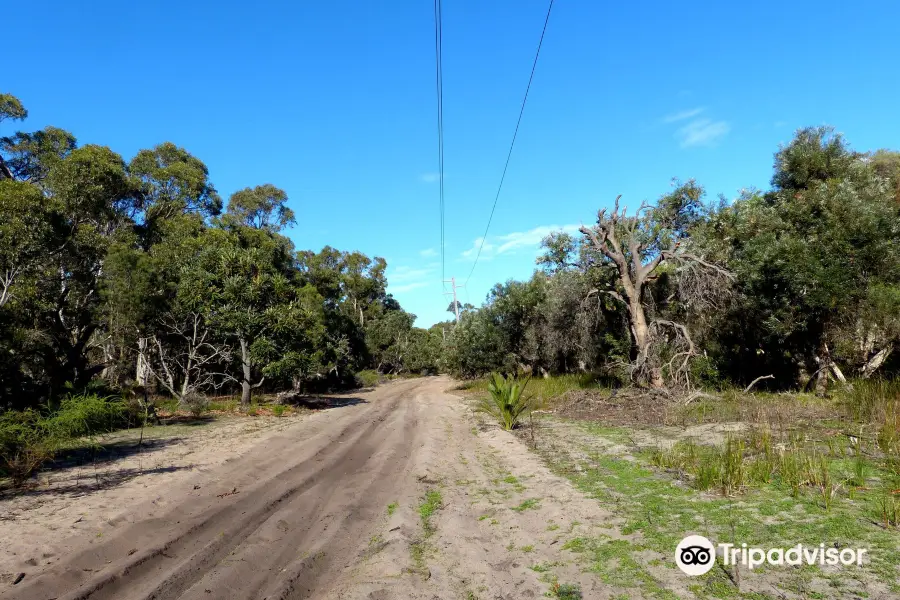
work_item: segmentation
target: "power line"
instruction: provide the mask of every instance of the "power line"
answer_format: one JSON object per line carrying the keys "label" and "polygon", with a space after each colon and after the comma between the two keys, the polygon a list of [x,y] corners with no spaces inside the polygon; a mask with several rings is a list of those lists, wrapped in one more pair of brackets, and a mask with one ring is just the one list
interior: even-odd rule
{"label": "power line", "polygon": [[434,0],[435,41],[436,55],[436,81],[437,103],[438,149],[439,189],[440,231],[441,263],[441,278],[443,282],[445,275],[445,212],[444,189],[444,155],[443,132],[443,109],[442,86],[442,7],[441,0]]}
{"label": "power line", "polygon": [[503,185],[510,161],[513,149],[522,119],[535,72],[542,45],[544,39],[553,5],[555,0],[550,0],[542,31],[535,55],[531,71],[514,132],[493,205],[490,214],[489,219],[471,270],[466,280],[467,284],[474,271],[485,243],[486,239]]}

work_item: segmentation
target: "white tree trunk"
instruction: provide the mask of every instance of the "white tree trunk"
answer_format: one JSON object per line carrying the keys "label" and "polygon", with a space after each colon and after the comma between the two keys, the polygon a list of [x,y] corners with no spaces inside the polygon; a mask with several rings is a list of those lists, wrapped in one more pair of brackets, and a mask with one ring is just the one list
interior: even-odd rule
{"label": "white tree trunk", "polygon": [[243,375],[241,385],[242,390],[241,397],[241,405],[245,407],[249,406],[251,401],[251,366],[249,354],[249,348],[245,338],[242,337],[239,339],[241,351],[242,375]]}
{"label": "white tree trunk", "polygon": [[149,365],[147,356],[148,344],[148,339],[144,337],[140,337],[138,340],[138,352],[136,366],[135,378],[137,385],[146,388],[149,382]]}
{"label": "white tree trunk", "polygon": [[870,359],[866,363],[861,370],[862,378],[869,378],[887,359],[892,353],[894,348],[893,344],[889,344],[883,348]]}

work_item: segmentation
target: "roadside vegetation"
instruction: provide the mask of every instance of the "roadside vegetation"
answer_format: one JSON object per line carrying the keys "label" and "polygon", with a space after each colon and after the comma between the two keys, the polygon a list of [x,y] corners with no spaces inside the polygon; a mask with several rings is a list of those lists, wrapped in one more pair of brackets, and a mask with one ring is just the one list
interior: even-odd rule
{"label": "roadside vegetation", "polygon": [[[413,327],[414,318],[387,291],[385,260],[327,246],[319,251],[297,250],[283,232],[295,221],[284,191],[269,183],[244,188],[223,199],[211,181],[206,164],[186,150],[168,142],[138,151],[129,161],[104,145],[80,144],[72,133],[50,125],[39,131],[15,130],[15,124],[26,120],[29,112],[15,96],[0,92],[0,437],[4,459],[0,463],[0,479],[19,485],[72,436],[93,436],[140,422],[155,426],[158,414],[185,413],[197,418],[238,406],[242,415],[285,414],[311,393],[373,384],[399,374],[435,372],[445,325],[426,330]],[[80,430],[60,431],[58,421],[81,412],[89,416]],[[259,396],[284,408],[261,406]]]}
{"label": "roadside vegetation", "polygon": [[[766,567],[752,571],[719,567],[702,577],[687,581],[694,596],[712,598],[841,597],[900,593],[900,570],[894,559],[900,526],[900,454],[895,417],[900,400],[900,385],[885,380],[859,380],[823,399],[812,393],[748,393],[730,388],[688,402],[668,403],[665,412],[645,410],[652,397],[636,400],[620,391],[600,387],[584,388],[569,378],[550,385],[568,389],[546,403],[550,408],[535,415],[536,438],[530,428],[520,428],[518,435],[542,457],[546,464],[616,516],[608,525],[609,535],[571,536],[564,548],[583,566],[606,583],[650,597],[681,597],[671,589],[672,549],[688,533],[700,533],[715,541],[749,543],[763,547],[789,547],[797,544],[868,548],[870,559],[861,569],[828,570],[806,565],[800,570]],[[537,565],[537,570],[552,582],[554,566]],[[472,386],[477,404],[481,385]]]}
{"label": "roadside vegetation", "polygon": [[[776,152],[770,190],[745,190],[736,199],[707,203],[699,183],[677,181],[657,202],[629,211],[620,199],[598,212],[594,226],[547,236],[533,277],[495,285],[482,308],[468,308],[448,338],[443,357],[445,367],[464,381],[455,388],[474,395],[473,408],[494,403],[495,372],[529,384],[530,408],[519,415],[519,427],[507,427],[509,411],[492,414],[497,425],[513,430],[555,470],[616,515],[608,535],[572,537],[564,547],[603,582],[649,597],[869,597],[900,593],[896,548],[900,490],[900,244],[900,154],[891,151],[855,152],[832,128],[805,128]],[[870,548],[870,561],[854,570],[762,568],[751,573],[721,567],[674,588],[672,550],[687,533],[767,547],[787,547],[798,544]]]}
{"label": "roadside vegetation", "polygon": [[[295,221],[285,192],[268,183],[237,191],[224,203],[201,160],[169,142],[139,152],[128,161],[102,145],[79,145],[71,133],[51,126],[36,132],[6,131],[0,143],[0,475],[19,486],[65,445],[123,427],[153,425],[162,414],[181,414],[197,419],[216,411],[283,416],[321,390],[372,386],[399,375],[449,373],[477,397],[473,405],[505,430],[518,431],[557,473],[618,512],[620,537],[572,537],[564,547],[610,585],[640,588],[645,596],[673,597],[658,581],[676,543],[687,531],[775,546],[799,541],[871,547],[871,561],[850,577],[813,569],[775,573],[772,579],[717,568],[690,585],[695,596],[773,596],[821,597],[899,592],[896,556],[900,498],[900,153],[888,150],[856,151],[830,127],[805,127],[775,153],[771,185],[710,202],[699,182],[676,180],[653,204],[612,198],[589,227],[547,235],[531,278],[495,284],[482,306],[450,305],[462,315],[424,330],[388,292],[385,260],[329,247],[297,251],[283,232]],[[27,111],[14,96],[0,94],[0,126],[25,119]],[[432,489],[419,508],[426,539],[441,497]],[[581,592],[552,580],[555,597],[574,597]],[[512,509],[520,514],[540,507],[532,497]]]}

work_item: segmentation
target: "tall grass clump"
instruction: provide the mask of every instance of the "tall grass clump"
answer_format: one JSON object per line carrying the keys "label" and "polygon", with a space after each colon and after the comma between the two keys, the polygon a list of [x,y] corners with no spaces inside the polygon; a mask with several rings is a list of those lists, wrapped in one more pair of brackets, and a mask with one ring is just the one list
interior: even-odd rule
{"label": "tall grass clump", "polygon": [[129,425],[129,411],[123,401],[110,397],[101,397],[95,394],[84,393],[70,396],[62,400],[59,409],[50,415],[46,421],[48,435],[60,441],[110,432]]}
{"label": "tall grass clump", "polygon": [[30,409],[22,411],[8,411],[0,415],[0,476],[8,477],[14,487],[21,486],[45,463],[53,458],[56,452],[76,439],[106,433],[129,425],[130,412],[124,402],[117,399],[103,397],[90,393],[69,395],[61,401],[57,409],[43,413]]}
{"label": "tall grass clump", "polygon": [[850,416],[859,421],[881,423],[886,421],[900,413],[900,379],[887,380],[877,379],[870,380],[857,380],[845,393],[845,406]]}
{"label": "tall grass clump", "polygon": [[477,409],[493,417],[503,429],[509,431],[516,427],[523,416],[532,409],[531,398],[524,396],[524,391],[529,381],[521,382],[513,375],[506,377],[499,373],[493,373],[488,386],[489,396],[482,398],[478,405]]}

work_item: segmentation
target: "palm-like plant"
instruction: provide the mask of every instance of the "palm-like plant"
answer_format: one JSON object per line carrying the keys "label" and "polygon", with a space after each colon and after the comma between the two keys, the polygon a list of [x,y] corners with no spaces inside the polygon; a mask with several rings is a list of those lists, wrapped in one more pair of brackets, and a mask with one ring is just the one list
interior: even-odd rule
{"label": "palm-like plant", "polygon": [[488,387],[490,396],[481,400],[478,406],[478,410],[488,414],[495,418],[503,429],[508,431],[514,429],[523,415],[532,409],[531,399],[523,394],[529,380],[522,383],[513,375],[507,377],[495,372],[491,377]]}

